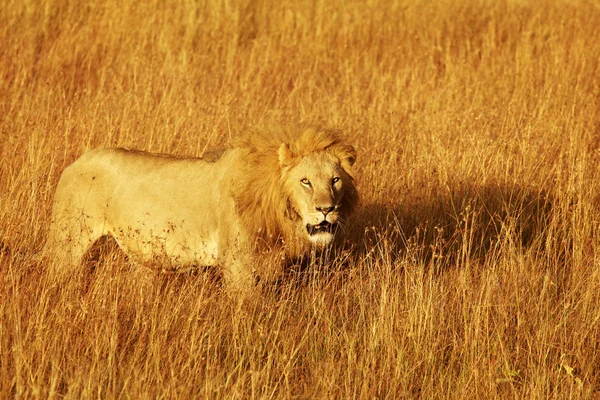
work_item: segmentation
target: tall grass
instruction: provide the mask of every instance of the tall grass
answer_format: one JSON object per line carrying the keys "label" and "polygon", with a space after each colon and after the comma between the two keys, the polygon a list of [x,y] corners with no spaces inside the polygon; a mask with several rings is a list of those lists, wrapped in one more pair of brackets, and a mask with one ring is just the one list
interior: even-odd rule
{"label": "tall grass", "polygon": [[[587,0],[376,1],[130,1],[0,0],[0,397],[59,398],[592,398],[600,396],[600,245],[598,233],[600,180],[600,6]],[[63,168],[88,149],[103,146],[127,146],[145,150],[197,156],[228,141],[247,126],[288,121],[321,121],[345,130],[359,151],[357,167],[362,203],[352,222],[348,253],[325,270],[316,266],[260,293],[240,309],[229,300],[212,274],[162,275],[138,269],[111,243],[98,247],[99,260],[87,262],[77,280],[56,289],[47,264],[36,258],[44,243],[54,187]]]}

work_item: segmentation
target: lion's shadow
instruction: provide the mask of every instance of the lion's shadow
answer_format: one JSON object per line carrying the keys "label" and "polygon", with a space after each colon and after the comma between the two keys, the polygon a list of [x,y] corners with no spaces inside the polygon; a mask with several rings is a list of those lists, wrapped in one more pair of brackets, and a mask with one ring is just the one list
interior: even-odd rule
{"label": "lion's shadow", "polygon": [[400,258],[408,255],[422,262],[428,263],[434,256],[451,263],[461,257],[479,258],[485,256],[492,248],[503,240],[511,240],[516,247],[527,248],[540,242],[555,208],[553,199],[544,191],[525,188],[517,185],[497,184],[483,185],[463,184],[458,186],[425,198],[411,197],[392,205],[377,202],[364,204],[357,211],[354,222],[348,233],[348,240],[354,245],[353,254],[359,259],[382,249],[393,258]]}

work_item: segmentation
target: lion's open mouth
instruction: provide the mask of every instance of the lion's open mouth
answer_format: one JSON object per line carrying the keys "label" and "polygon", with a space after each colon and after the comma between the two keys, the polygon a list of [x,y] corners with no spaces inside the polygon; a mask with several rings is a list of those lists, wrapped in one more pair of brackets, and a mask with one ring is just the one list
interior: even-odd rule
{"label": "lion's open mouth", "polygon": [[316,225],[308,224],[306,226],[307,231],[309,235],[313,236],[319,233],[333,233],[333,232],[335,228],[335,224],[327,221],[322,221],[322,222]]}

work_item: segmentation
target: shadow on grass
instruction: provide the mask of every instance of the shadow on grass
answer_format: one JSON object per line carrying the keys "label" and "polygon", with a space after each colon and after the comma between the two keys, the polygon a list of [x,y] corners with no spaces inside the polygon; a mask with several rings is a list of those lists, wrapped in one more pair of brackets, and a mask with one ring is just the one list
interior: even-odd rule
{"label": "shadow on grass", "polygon": [[455,264],[462,257],[481,259],[500,244],[507,244],[523,249],[543,246],[543,239],[550,234],[552,217],[555,212],[554,202],[545,192],[532,190],[517,186],[495,184],[482,186],[464,185],[426,197],[416,197],[391,205],[380,203],[365,204],[358,210],[348,238],[356,245],[355,254],[361,258],[383,249],[394,258],[410,256],[419,262],[427,263],[436,257],[449,264]]}

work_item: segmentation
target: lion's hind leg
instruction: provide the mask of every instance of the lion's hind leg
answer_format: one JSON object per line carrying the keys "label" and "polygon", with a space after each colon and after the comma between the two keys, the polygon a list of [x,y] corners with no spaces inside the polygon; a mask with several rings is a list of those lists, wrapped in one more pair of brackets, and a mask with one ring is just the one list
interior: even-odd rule
{"label": "lion's hind leg", "polygon": [[46,247],[46,255],[49,259],[50,265],[50,272],[52,276],[61,282],[65,281],[78,272],[85,255],[96,241],[105,234],[103,221],[93,216],[87,215],[82,212],[74,216],[64,212],[60,212],[53,216]]}

